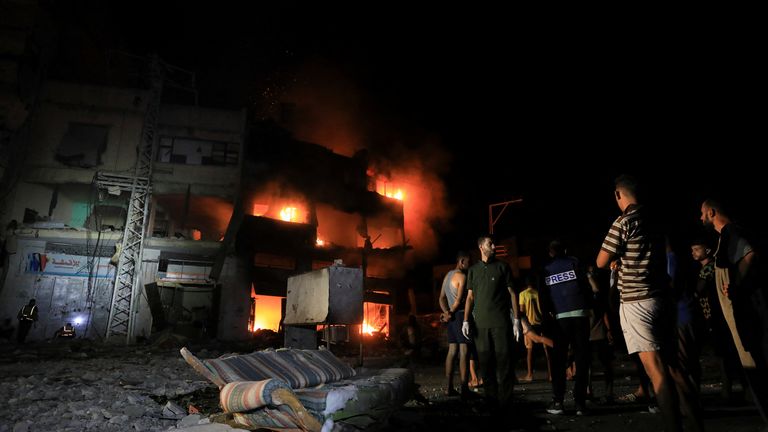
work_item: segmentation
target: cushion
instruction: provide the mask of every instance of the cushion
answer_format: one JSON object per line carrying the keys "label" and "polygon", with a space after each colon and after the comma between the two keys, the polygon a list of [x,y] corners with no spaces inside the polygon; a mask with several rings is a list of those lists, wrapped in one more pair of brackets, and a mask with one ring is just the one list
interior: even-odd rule
{"label": "cushion", "polygon": [[273,404],[271,395],[274,390],[278,388],[286,388],[290,390],[287,385],[283,381],[276,379],[271,379],[256,382],[248,381],[235,382],[226,384],[220,391],[220,400],[222,408],[226,412],[244,412],[263,407],[264,406]]}
{"label": "cushion", "polygon": [[282,380],[294,389],[316,386],[328,382],[335,382],[355,375],[354,369],[334,356],[329,350],[311,350],[285,349],[276,351],[268,350],[223,358],[203,360],[206,367],[225,383],[230,383],[240,381],[260,381],[273,378]]}

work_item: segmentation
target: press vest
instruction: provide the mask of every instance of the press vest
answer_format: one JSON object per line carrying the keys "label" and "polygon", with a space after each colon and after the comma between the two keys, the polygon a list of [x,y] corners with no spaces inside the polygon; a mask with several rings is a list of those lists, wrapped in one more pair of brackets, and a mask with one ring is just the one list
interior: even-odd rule
{"label": "press vest", "polygon": [[545,282],[553,305],[554,311],[557,315],[573,311],[586,310],[590,308],[587,298],[586,292],[582,290],[578,281],[577,270],[577,260],[572,257],[555,257],[544,269]]}

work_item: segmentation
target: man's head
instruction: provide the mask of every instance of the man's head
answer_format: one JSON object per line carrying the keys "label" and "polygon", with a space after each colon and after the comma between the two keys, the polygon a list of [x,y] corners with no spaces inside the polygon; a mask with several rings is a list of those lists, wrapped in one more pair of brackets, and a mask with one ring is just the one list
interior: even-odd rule
{"label": "man's head", "polygon": [[566,248],[560,240],[552,240],[549,244],[549,255],[552,257],[563,256],[566,252]]}
{"label": "man's head", "polygon": [[615,179],[615,197],[619,208],[623,211],[631,204],[636,204],[638,201],[638,182],[634,177],[626,174],[624,174]]}
{"label": "man's head", "polygon": [[482,256],[486,258],[492,258],[495,254],[495,246],[492,237],[489,235],[484,235],[479,237],[477,243]]}
{"label": "man's head", "polygon": [[31,300],[30,298],[28,305],[30,305],[31,306],[36,304],[36,301],[33,297]]}
{"label": "man's head", "polygon": [[692,257],[695,261],[700,262],[705,260],[711,257],[711,249],[707,243],[704,239],[696,239],[690,243]]}
{"label": "man's head", "polygon": [[701,213],[700,220],[705,227],[714,228],[718,233],[722,227],[730,221],[728,213],[721,201],[713,198],[709,198],[704,201],[701,206]]}
{"label": "man's head", "polygon": [[457,269],[464,270],[465,270],[469,267],[470,261],[470,257],[468,252],[462,250],[457,253]]}

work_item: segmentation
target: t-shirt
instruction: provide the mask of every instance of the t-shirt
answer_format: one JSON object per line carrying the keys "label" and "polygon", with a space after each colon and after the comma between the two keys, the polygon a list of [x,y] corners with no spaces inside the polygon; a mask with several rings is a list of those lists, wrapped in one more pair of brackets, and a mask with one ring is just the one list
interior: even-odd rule
{"label": "t-shirt", "polygon": [[467,289],[472,290],[474,298],[473,315],[477,327],[484,328],[504,327],[510,324],[511,297],[508,288],[513,288],[511,267],[505,262],[491,259],[487,262],[479,261],[470,268],[467,277]]}
{"label": "t-shirt", "polygon": [[531,325],[540,325],[542,322],[542,314],[539,299],[539,295],[538,291],[530,287],[520,293],[519,300],[520,311],[525,315]]}

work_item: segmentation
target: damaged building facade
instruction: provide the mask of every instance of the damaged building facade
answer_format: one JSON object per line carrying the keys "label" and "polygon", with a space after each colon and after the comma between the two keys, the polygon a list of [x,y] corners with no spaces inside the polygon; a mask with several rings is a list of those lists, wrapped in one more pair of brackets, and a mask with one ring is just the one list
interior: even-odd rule
{"label": "damaged building facade", "polygon": [[[343,329],[342,340],[361,332],[387,334],[397,290],[403,288],[405,255],[410,252],[405,236],[402,196],[370,171],[365,151],[351,157],[341,156],[319,145],[295,140],[287,132],[269,122],[249,122],[247,112],[162,103],[154,127],[155,151],[141,262],[136,268],[135,298],[130,311],[131,339],[144,338],[166,328],[191,337],[217,337],[224,340],[245,340],[257,329],[280,329],[288,277],[339,263],[364,270],[364,324],[354,329]],[[2,213],[4,256],[0,294],[0,319],[15,319],[16,313],[31,297],[37,300],[40,319],[29,335],[28,340],[48,340],[63,323],[73,322],[79,337],[104,339],[116,301],[115,284],[131,194],[105,180],[104,173],[129,178],[133,172],[152,98],[148,90],[47,81],[40,87],[38,104],[25,123],[29,131],[12,163],[20,164],[15,176],[6,176]]]}
{"label": "damaged building facade", "polygon": [[[0,317],[15,318],[18,308],[30,298],[36,298],[41,318],[28,337],[32,340],[50,338],[55,330],[68,321],[73,323],[82,337],[104,338],[113,298],[116,266],[126,221],[128,193],[98,181],[98,172],[132,173],[149,99],[144,90],[76,84],[48,81],[42,86],[39,106],[30,118],[30,137],[24,148],[23,167],[4,202],[3,218],[6,261],[0,302]],[[162,105],[155,132],[159,146],[152,179],[152,192],[141,266],[137,267],[139,292],[133,312],[133,335],[148,337],[153,329],[152,311],[156,313],[155,329],[175,322],[196,327],[198,332],[216,331],[215,307],[220,296],[209,274],[229,219],[240,173],[238,154],[246,126],[244,112],[208,109],[192,106]],[[242,307],[247,322],[247,304]]]}

